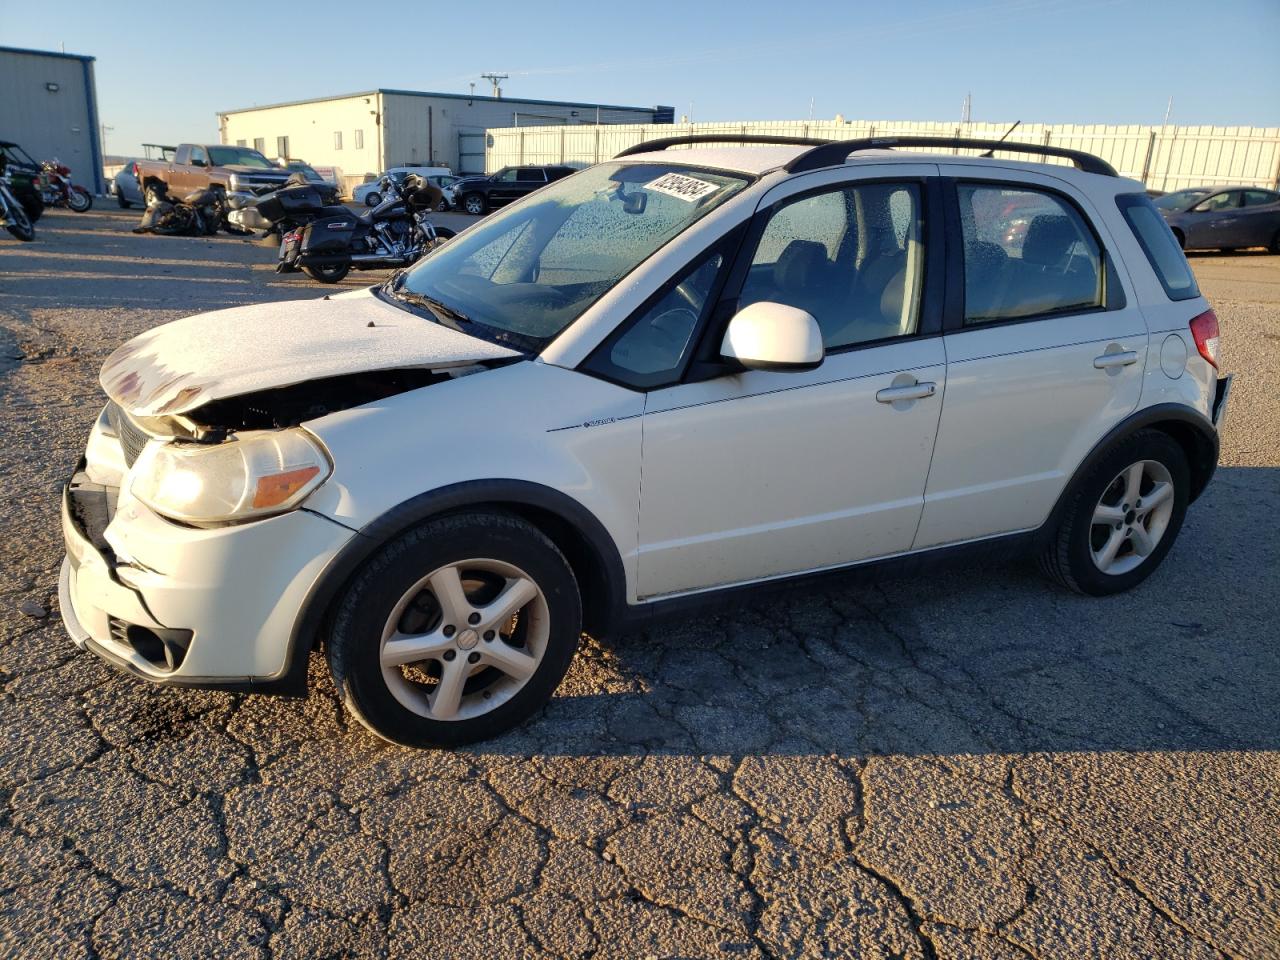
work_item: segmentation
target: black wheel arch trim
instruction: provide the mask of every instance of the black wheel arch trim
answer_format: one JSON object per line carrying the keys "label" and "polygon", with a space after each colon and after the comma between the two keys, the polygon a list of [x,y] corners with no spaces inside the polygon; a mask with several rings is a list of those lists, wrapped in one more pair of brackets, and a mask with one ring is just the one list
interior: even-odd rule
{"label": "black wheel arch trim", "polygon": [[[431,518],[472,508],[503,510],[520,515],[536,525],[548,516],[556,519],[562,532],[566,527],[580,538],[592,556],[578,559],[593,563],[593,584],[583,584],[583,603],[587,626],[600,634],[625,621],[627,614],[625,574],[617,545],[602,523],[580,502],[554,488],[525,480],[493,479],[460,482],[423,493],[397,505],[360,528],[326,566],[313,583],[294,622],[287,649],[285,670],[276,682],[280,689],[305,689],[307,665],[312,650],[323,635],[335,601],[357,570],[372,554],[400,533]],[[556,541],[555,533],[543,529]]]}
{"label": "black wheel arch trim", "polygon": [[1188,457],[1192,486],[1188,502],[1194,502],[1207,486],[1217,467],[1220,449],[1219,435],[1210,420],[1192,408],[1177,403],[1163,403],[1144,408],[1130,415],[1110,430],[1090,451],[1074,472],[1040,531],[1042,537],[1052,536],[1061,521],[1062,515],[1075,492],[1097,463],[1119,442],[1142,429],[1163,427],[1167,433],[1169,424],[1174,426],[1174,439],[1184,446],[1193,445]]}

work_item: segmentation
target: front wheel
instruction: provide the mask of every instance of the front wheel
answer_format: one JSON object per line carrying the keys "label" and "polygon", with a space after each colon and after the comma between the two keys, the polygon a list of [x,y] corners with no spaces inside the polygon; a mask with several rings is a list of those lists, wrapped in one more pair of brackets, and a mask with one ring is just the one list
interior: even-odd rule
{"label": "front wheel", "polygon": [[451,208],[449,202],[442,197],[437,203],[434,211],[443,213],[449,211]]}
{"label": "front wheel", "polygon": [[367,207],[372,208],[378,206],[382,199],[379,193],[375,192],[371,192],[365,195],[365,199],[364,201]]}
{"label": "front wheel", "polygon": [[319,282],[331,284],[339,282],[346,277],[350,270],[350,262],[322,265],[303,265],[301,269],[311,278]]}
{"label": "front wheel", "polygon": [[362,724],[384,739],[409,746],[453,746],[496,736],[521,722],[548,700],[563,677],[578,646],[581,629],[581,604],[576,580],[563,554],[540,530],[509,513],[485,512],[432,519],[384,546],[367,561],[340,602],[326,650],[341,700]]}
{"label": "front wheel", "polygon": [[155,183],[150,183],[145,186],[143,193],[144,199],[144,205],[151,206],[163,200],[167,192]]}
{"label": "front wheel", "polygon": [[1071,496],[1055,536],[1042,555],[1041,567],[1049,576],[1075,592],[1100,596],[1127,590],[1142,582],[1157,568],[1174,543],[1184,518],[1190,495],[1190,472],[1183,448],[1167,434],[1156,431],[1140,431],[1116,445],[1096,465]]}
{"label": "front wheel", "polygon": [[25,211],[19,203],[7,204],[7,229],[17,239],[24,242],[33,242],[35,235],[33,226]]}
{"label": "front wheel", "polygon": [[88,211],[92,206],[92,196],[83,187],[73,187],[69,192],[67,200],[69,208],[73,211],[80,213]]}
{"label": "front wheel", "polygon": [[478,216],[484,214],[486,210],[486,202],[483,195],[473,193],[466,196],[463,201],[463,208],[469,214]]}

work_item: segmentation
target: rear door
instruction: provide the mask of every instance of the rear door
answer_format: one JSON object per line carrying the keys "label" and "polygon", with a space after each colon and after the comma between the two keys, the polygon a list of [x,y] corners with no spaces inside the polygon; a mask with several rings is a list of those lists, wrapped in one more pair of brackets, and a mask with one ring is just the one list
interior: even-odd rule
{"label": "rear door", "polygon": [[[945,386],[945,360],[941,338],[941,221],[933,164],[862,167],[858,181],[846,169],[787,181],[765,196],[721,299],[702,337],[697,362],[682,382],[649,391],[644,414],[638,579],[640,596],[654,597],[811,571],[907,551],[916,529]],[[782,303],[809,311],[822,329],[826,356],[818,369],[802,372],[735,369],[717,361],[725,324],[737,309],[760,300]],[[683,280],[655,305],[646,329],[660,348],[675,326],[687,332],[701,306],[699,283]],[[663,351],[630,342],[630,332],[611,347],[614,362],[644,366]]]}
{"label": "rear door", "polygon": [[1269,246],[1280,233],[1280,194],[1272,190],[1244,190],[1242,207],[1239,214],[1241,225],[1240,234],[1241,246]]}
{"label": "rear door", "polygon": [[547,181],[546,173],[542,168],[534,167],[523,167],[517,169],[517,188],[512,199],[524,196],[545,185]]}
{"label": "rear door", "polygon": [[1010,171],[998,182],[976,170],[950,183],[950,236],[960,239],[949,248],[948,289],[961,292],[947,301],[947,390],[915,548],[924,548],[1035,528],[1043,522],[1078,464],[1103,435],[1133,410],[1139,402],[1149,334],[1126,275],[1117,270],[1108,251],[1113,244],[1087,199],[1067,183]]}

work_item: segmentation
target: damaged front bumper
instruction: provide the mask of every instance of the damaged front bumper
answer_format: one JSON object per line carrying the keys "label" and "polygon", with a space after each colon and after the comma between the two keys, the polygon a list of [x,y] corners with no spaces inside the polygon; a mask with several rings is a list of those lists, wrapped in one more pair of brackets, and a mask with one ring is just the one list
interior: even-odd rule
{"label": "damaged front bumper", "polygon": [[[99,482],[105,472],[82,460],[62,494],[62,527],[66,549],[58,586],[63,623],[74,642],[122,669],[156,683],[250,689],[295,688],[310,649],[290,650],[295,623],[311,586],[332,557],[355,533],[339,524],[303,510],[241,524],[207,528],[183,526],[163,518],[128,494],[127,472],[118,487]],[[115,438],[103,437],[101,419],[89,441],[90,453],[108,446]]]}

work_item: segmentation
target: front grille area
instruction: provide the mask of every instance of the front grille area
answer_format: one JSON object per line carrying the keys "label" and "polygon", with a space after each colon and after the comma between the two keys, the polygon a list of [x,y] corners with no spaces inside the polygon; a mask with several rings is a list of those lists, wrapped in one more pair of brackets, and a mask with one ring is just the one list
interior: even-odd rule
{"label": "front grille area", "polygon": [[107,418],[120,441],[127,466],[132,467],[146,444],[150,439],[115,402],[111,402],[107,409]]}

